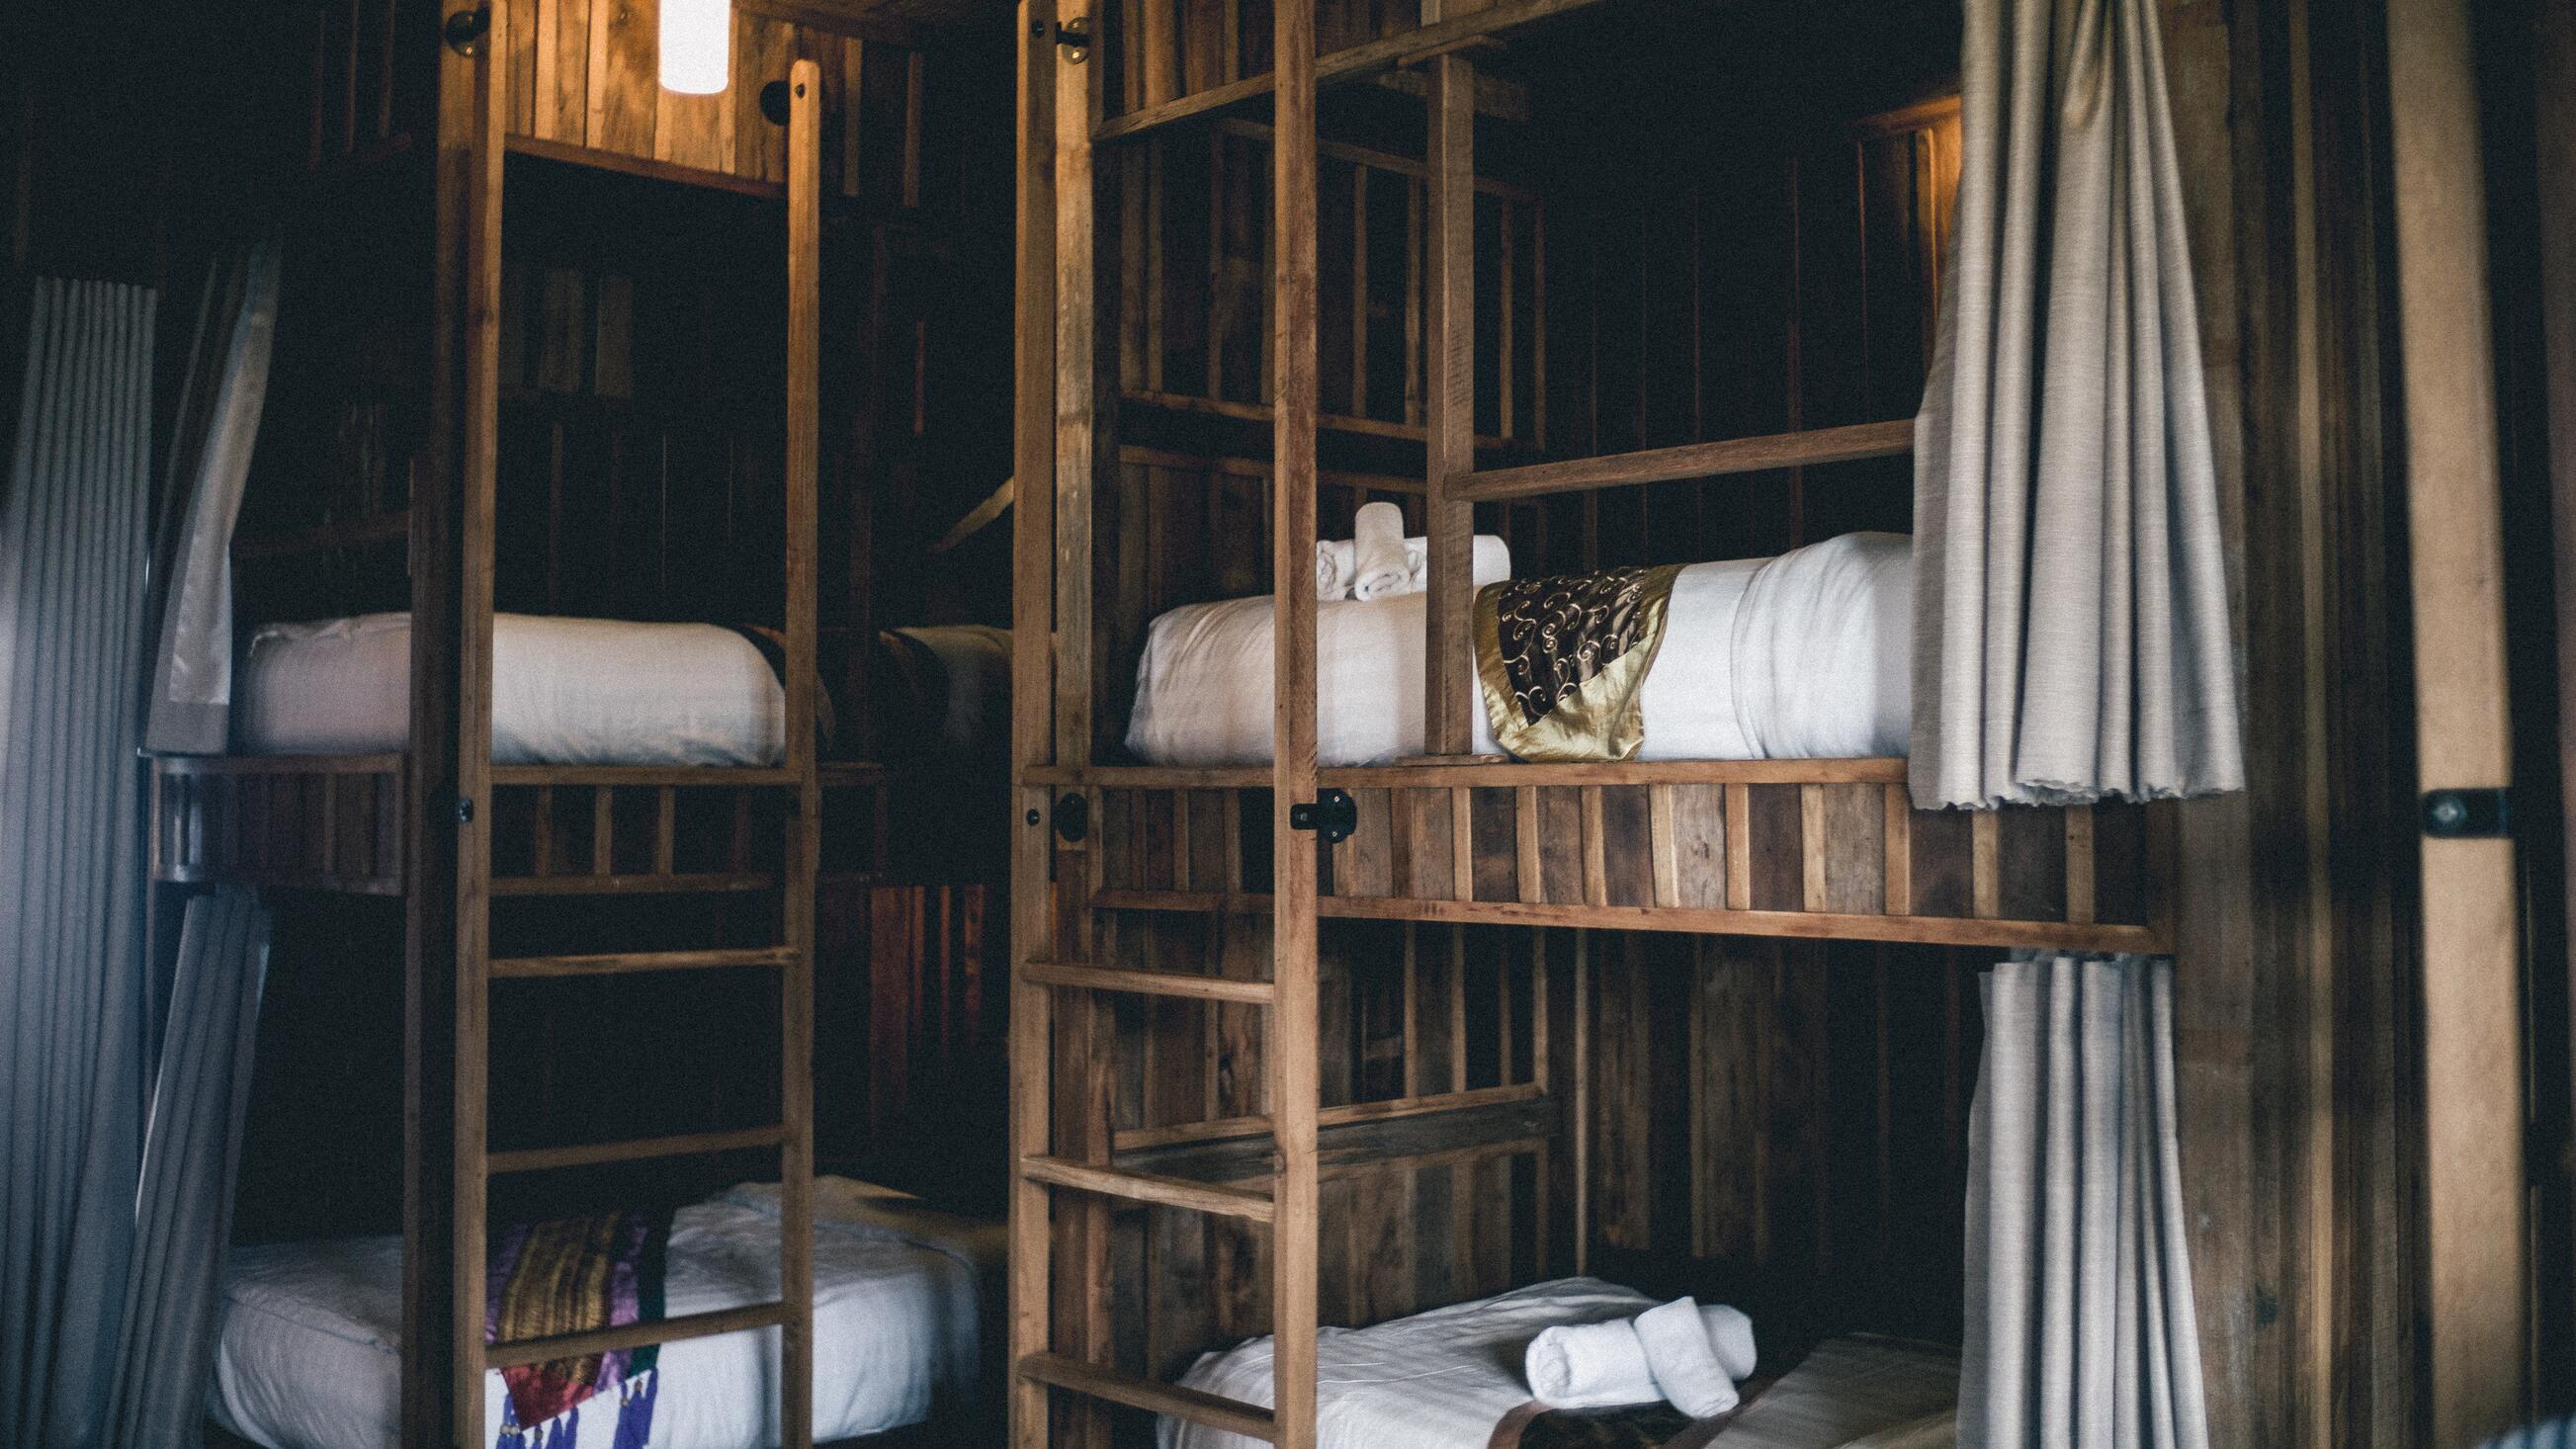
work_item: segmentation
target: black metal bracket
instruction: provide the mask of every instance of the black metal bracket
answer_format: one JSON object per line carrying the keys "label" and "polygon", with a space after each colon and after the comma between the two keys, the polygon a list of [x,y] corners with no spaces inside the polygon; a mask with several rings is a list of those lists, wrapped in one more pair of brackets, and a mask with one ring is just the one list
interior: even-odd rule
{"label": "black metal bracket", "polygon": [[443,23],[442,36],[445,44],[459,55],[472,56],[479,42],[489,31],[491,13],[488,5],[451,12]]}
{"label": "black metal bracket", "polygon": [[1093,35],[1091,23],[1088,17],[1077,17],[1057,24],[1054,42],[1064,50],[1064,58],[1068,63],[1081,64],[1087,60]]}
{"label": "black metal bracket", "polygon": [[454,812],[457,823],[462,825],[471,824],[475,817],[474,801],[469,797],[459,796],[454,803]]}
{"label": "black metal bracket", "polygon": [[1054,807],[1053,816],[1056,833],[1067,843],[1079,843],[1087,838],[1089,823],[1088,801],[1086,797],[1076,793],[1068,793],[1059,797]]}
{"label": "black metal bracket", "polygon": [[1293,829],[1314,831],[1324,844],[1335,844],[1355,834],[1357,823],[1356,802],[1345,790],[1334,788],[1321,791],[1314,802],[1292,804],[1288,821]]}
{"label": "black metal bracket", "polygon": [[2448,839],[2498,838],[2511,836],[2513,826],[2510,793],[2506,788],[2437,789],[2423,795],[2423,833],[2430,837]]}

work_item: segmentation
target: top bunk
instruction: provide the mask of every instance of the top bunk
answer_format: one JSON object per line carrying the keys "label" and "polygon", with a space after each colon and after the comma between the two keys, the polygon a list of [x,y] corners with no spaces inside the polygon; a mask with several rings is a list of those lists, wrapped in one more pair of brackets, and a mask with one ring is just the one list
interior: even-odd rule
{"label": "top bunk", "polygon": [[[2169,946],[2170,805],[1918,811],[1907,794],[1913,446],[1959,167],[1955,6],[1728,6],[1645,0],[1611,6],[1509,0],[1415,28],[1408,7],[1318,6],[1318,537],[1351,541],[1372,504],[1398,511],[1414,577],[1374,599],[1323,591],[1317,604],[1319,870],[1325,915],[2133,951]],[[1057,197],[1057,228],[1089,211],[1097,351],[1085,575],[1053,577],[1055,619],[1089,614],[1071,649],[1059,640],[1052,758],[1020,778],[1054,794],[1059,849],[1084,851],[1093,905],[1131,910],[1266,910],[1272,673],[1271,405],[1276,393],[1267,25],[1220,23],[1232,6],[1098,7],[1078,39],[1094,57],[1089,204]],[[1679,566],[1641,706],[1644,745],[1624,758],[1522,761],[1495,744],[1484,620],[1425,576],[1432,520],[1452,505],[1473,514],[1465,595],[1493,582]],[[1454,669],[1470,727],[1441,749],[1435,696]],[[1420,62],[1447,55],[1473,83],[1445,108]],[[1469,175],[1445,215],[1435,191],[1462,160]],[[1085,126],[1058,118],[1058,150]]]}
{"label": "top bunk", "polygon": [[[965,444],[971,393],[954,382],[1003,325],[910,285],[954,259],[964,146],[924,141],[926,39],[899,25],[832,39],[819,249],[820,366],[811,381],[821,453],[811,524],[796,528],[786,485],[789,283],[784,131],[758,110],[761,66],[783,69],[809,35],[787,23],[746,18],[730,112],[705,127],[725,172],[685,166],[684,98],[665,95],[636,157],[614,135],[565,137],[515,99],[504,170],[495,449],[493,770],[497,894],[774,889],[776,822],[798,779],[788,752],[788,571],[803,554],[817,581],[814,709],[829,874],[867,879],[884,871],[892,757],[913,760],[944,723],[904,712],[939,701],[869,686],[893,649],[997,652],[972,628],[881,633],[880,620],[919,615],[921,583],[877,566],[927,524],[888,515],[883,488],[912,488],[930,509],[1008,469],[1000,449]],[[323,91],[346,82],[348,107],[317,103],[313,182],[296,191],[262,428],[233,541],[237,640],[231,748],[154,762],[153,877],[395,895],[403,889],[411,718],[412,492],[429,449],[436,232],[397,95],[355,100],[373,72],[316,72]],[[578,5],[511,6],[515,20],[576,21]],[[609,93],[653,99],[649,65]],[[418,79],[426,54],[384,72]]]}

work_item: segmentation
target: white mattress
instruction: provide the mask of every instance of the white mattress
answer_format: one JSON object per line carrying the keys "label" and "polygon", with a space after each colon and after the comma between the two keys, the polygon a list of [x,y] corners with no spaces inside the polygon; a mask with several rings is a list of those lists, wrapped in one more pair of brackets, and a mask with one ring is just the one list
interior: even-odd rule
{"label": "white mattress", "polygon": [[[713,625],[631,622],[502,614],[494,617],[493,758],[496,763],[587,765],[766,765],[781,759],[784,744],[785,692],[762,652],[739,632]],[[238,748],[250,753],[356,753],[402,750],[408,738],[411,631],[407,612],[261,628],[250,643],[236,720]]]}
{"label": "white mattress", "polygon": [[[1636,1291],[1587,1277],[1539,1284],[1484,1300],[1445,1307],[1357,1330],[1326,1328],[1319,1333],[1319,1449],[1485,1449],[1501,1417],[1531,1398],[1521,1367],[1528,1342],[1546,1327],[1631,1317],[1654,1304]],[[1272,1338],[1262,1336],[1232,1350],[1204,1355],[1179,1381],[1188,1387],[1267,1407],[1273,1404]],[[1258,1441],[1165,1417],[1157,1428],[1162,1449],[1251,1449]]]}
{"label": "white mattress", "polygon": [[[1527,1343],[1546,1327],[1633,1316],[1654,1303],[1636,1291],[1587,1277],[1546,1283],[1357,1330],[1326,1328],[1318,1334],[1319,1449],[1487,1449],[1499,1421],[1531,1399],[1523,1369]],[[1947,1349],[1865,1335],[1827,1340],[1749,1403],[1710,1440],[1710,1449],[1858,1449],[1867,1436],[1905,1430],[1901,1443],[1947,1443],[1945,1411],[1956,1405],[1958,1356]],[[1203,1357],[1179,1380],[1185,1386],[1266,1407],[1274,1403],[1271,1338],[1264,1337]],[[1254,1440],[1165,1417],[1157,1423],[1161,1449],[1253,1449]]]}
{"label": "white mattress", "polygon": [[[936,1212],[887,1190],[828,1176],[818,1180],[815,1256],[815,1426],[818,1440],[880,1432],[927,1418],[935,1391],[944,1395],[971,1384],[979,1369],[979,1274],[998,1269],[1002,1243],[998,1227]],[[235,1249],[230,1258],[208,1413],[224,1429],[274,1449],[342,1449],[398,1443],[401,1246],[399,1238],[365,1238]],[[777,1443],[778,1329],[686,1340],[662,1347],[652,1449],[741,1449]],[[777,1187],[748,1184],[675,1214],[668,1261],[665,1310],[673,1316],[774,1300],[778,1293]],[[486,1442],[493,1442],[501,1422],[503,1386],[497,1370],[486,1376]]]}
{"label": "white mattress", "polygon": [[[1904,535],[1856,532],[1772,558],[1701,564],[1682,569],[1672,592],[1664,640],[1642,690],[1643,760],[1881,757],[1906,754],[1910,729],[1911,551]],[[1154,619],[1140,666],[1127,748],[1148,763],[1191,766],[1264,763],[1271,759],[1273,692],[1272,607],[1267,597],[1185,606]],[[1336,766],[1378,763],[1423,753],[1424,595],[1318,604],[1318,762]],[[1481,708],[1473,724],[1477,753],[1497,752]]]}

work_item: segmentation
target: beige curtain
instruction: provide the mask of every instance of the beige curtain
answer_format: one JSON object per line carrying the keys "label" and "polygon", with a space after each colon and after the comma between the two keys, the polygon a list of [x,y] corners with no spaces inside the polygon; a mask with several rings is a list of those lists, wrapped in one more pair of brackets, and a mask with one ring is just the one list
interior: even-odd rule
{"label": "beige curtain", "polygon": [[1933,369],[1917,424],[1916,613],[1912,793],[1924,809],[2033,801],[2172,798],[2241,789],[2243,774],[2220,526],[2192,280],[2153,0],[1965,0],[1962,163],[1953,264],[1944,294]]}
{"label": "beige curtain", "polygon": [[2073,1445],[2152,1449],[2205,1449],[2209,1441],[2180,1177],[2173,1047],[2172,961],[2166,958],[2035,956],[2000,964],[1984,978],[1985,1048],[1971,1119],[1965,1328],[1958,1424],[1960,1449],[2045,1449]]}

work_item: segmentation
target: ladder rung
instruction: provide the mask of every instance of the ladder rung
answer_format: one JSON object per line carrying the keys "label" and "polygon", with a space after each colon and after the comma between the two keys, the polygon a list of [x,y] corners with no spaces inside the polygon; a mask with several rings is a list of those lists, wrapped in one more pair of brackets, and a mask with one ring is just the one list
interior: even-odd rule
{"label": "ladder rung", "polygon": [[1267,1193],[1184,1179],[1093,1166],[1051,1156],[1033,1156],[1022,1158],[1022,1173],[1028,1179],[1053,1186],[1151,1204],[1264,1223],[1275,1221],[1275,1202]]}
{"label": "ladder rung", "polygon": [[786,1141],[788,1134],[783,1126],[763,1127],[555,1147],[521,1149],[490,1153],[487,1158],[489,1172],[499,1174],[778,1147]]}
{"label": "ladder rung", "polygon": [[1033,1381],[1129,1407],[1170,1415],[1213,1429],[1276,1443],[1275,1417],[1272,1411],[1246,1402],[1149,1379],[1053,1353],[1037,1353],[1024,1356],[1018,1364],[1021,1375]]}
{"label": "ladder rung", "polygon": [[752,948],[496,958],[489,963],[492,978],[546,978],[763,966],[783,967],[793,963],[796,954],[791,947]]}
{"label": "ladder rung", "polygon": [[576,1333],[493,1344],[483,1351],[487,1367],[500,1368],[594,1354],[782,1325],[792,1316],[792,1310],[782,1301],[665,1318]]}
{"label": "ladder rung", "polygon": [[1041,985],[1122,993],[1268,1005],[1275,999],[1272,984],[1265,981],[1085,966],[1072,964],[1031,962],[1021,968],[1024,979]]}

